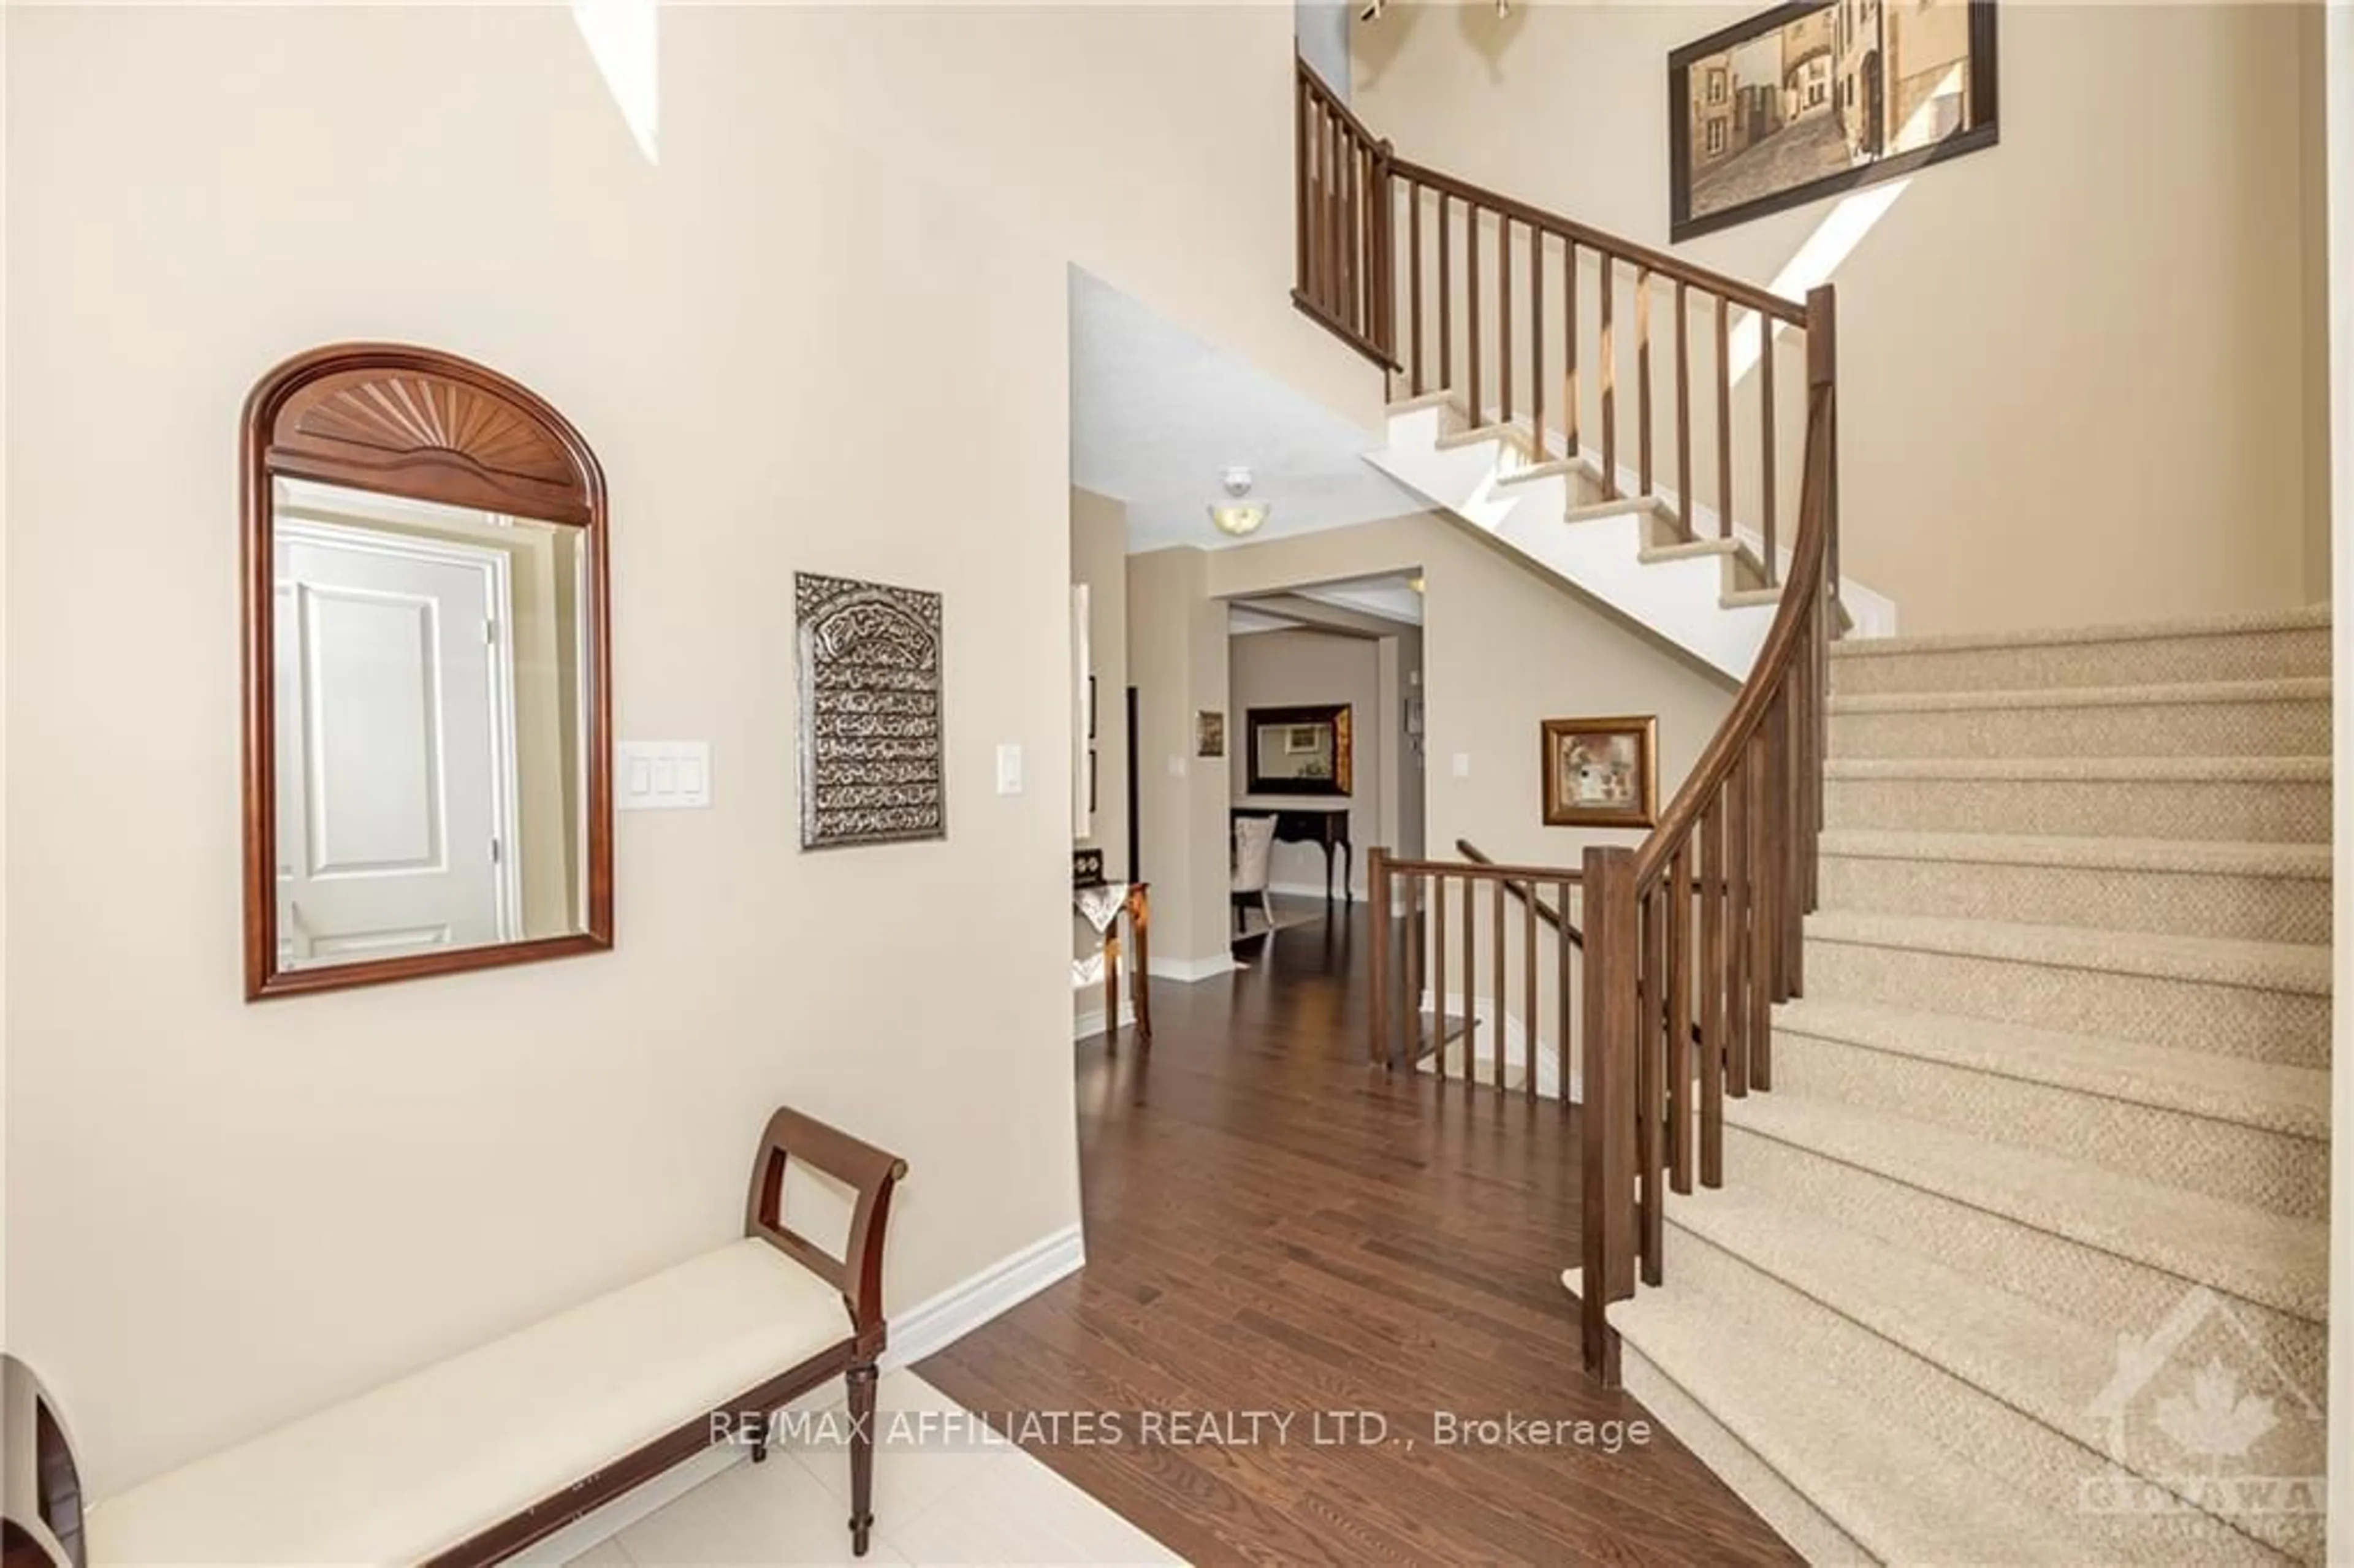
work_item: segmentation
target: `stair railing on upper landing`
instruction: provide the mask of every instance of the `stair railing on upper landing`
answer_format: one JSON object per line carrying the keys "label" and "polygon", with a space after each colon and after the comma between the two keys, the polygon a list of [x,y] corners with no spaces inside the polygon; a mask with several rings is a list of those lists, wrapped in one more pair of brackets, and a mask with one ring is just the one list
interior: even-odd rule
{"label": "stair railing on upper landing", "polygon": [[[1802,304],[1397,157],[1301,62],[1297,78],[1298,305],[1384,369],[1394,396],[1447,396],[1472,427],[1493,429],[1528,464],[1554,464],[1601,503],[1643,500],[1683,539],[1741,539],[1779,599],[1773,624],[1738,697],[1658,822],[1638,847],[1587,848],[1575,870],[1387,861],[1410,902],[1459,876],[1468,916],[1473,882],[1549,888],[1584,930],[1576,969],[1565,936],[1528,948],[1560,948],[1560,1011],[1554,1051],[1575,1054],[1583,1078],[1580,1289],[1584,1361],[1591,1374],[1615,1384],[1619,1357],[1606,1307],[1661,1280],[1664,1193],[1723,1183],[1724,1102],[1771,1086],[1770,1006],[1800,991],[1802,916],[1815,907],[1829,641],[1840,633],[1834,295],[1826,284]],[[1374,1058],[1399,1062],[1389,1031],[1418,1001],[1392,1005],[1393,969],[1418,987],[1420,941],[1409,937],[1401,964],[1386,963],[1386,935],[1375,947]],[[1782,336],[1803,341],[1802,374],[1776,387]],[[1797,529],[1784,555],[1776,514],[1794,500]],[[1377,877],[1376,918],[1389,913],[1390,878]],[[1632,408],[1621,384],[1632,361]]]}

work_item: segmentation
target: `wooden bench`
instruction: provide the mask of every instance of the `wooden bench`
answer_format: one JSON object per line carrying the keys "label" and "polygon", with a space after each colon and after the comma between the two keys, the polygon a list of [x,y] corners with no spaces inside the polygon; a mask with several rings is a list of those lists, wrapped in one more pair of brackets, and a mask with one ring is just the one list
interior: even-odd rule
{"label": "wooden bench", "polygon": [[[28,1372],[15,1365],[0,1392],[0,1517],[5,1517],[5,1568],[172,1563],[479,1565],[510,1555],[719,1441],[744,1443],[765,1460],[770,1414],[839,1374],[848,1381],[853,1552],[865,1553],[872,1524],[873,1414],[878,1359],[886,1342],[880,1285],[890,1195],[907,1168],[899,1159],[788,1108],[769,1120],[753,1166],[741,1239],[432,1366],[91,1504],[83,1517],[78,1470],[56,1408]],[[783,1223],[786,1168],[795,1160],[855,1190],[843,1258],[832,1255]]]}

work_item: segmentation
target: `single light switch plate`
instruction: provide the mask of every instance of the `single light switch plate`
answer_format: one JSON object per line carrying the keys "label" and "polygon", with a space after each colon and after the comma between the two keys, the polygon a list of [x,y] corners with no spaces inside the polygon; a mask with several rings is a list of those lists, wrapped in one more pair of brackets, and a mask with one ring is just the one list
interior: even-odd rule
{"label": "single light switch plate", "polygon": [[1023,788],[1022,747],[1017,743],[1001,743],[996,750],[997,792],[1002,796],[1013,796],[1022,794]]}
{"label": "single light switch plate", "polygon": [[708,742],[622,741],[616,746],[616,806],[621,810],[700,809],[710,806],[710,750]]}
{"label": "single light switch plate", "polygon": [[1470,754],[1458,752],[1452,754],[1451,766],[1452,776],[1456,778],[1469,778],[1472,769]]}

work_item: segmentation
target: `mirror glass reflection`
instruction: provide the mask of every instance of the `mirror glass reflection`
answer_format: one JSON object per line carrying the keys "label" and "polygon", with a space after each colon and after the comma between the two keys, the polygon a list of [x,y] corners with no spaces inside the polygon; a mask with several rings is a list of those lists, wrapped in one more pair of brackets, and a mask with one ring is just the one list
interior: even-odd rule
{"label": "mirror glass reflection", "polygon": [[587,930],[585,550],[579,528],[277,476],[271,482],[277,955],[280,969],[303,969],[569,935]]}

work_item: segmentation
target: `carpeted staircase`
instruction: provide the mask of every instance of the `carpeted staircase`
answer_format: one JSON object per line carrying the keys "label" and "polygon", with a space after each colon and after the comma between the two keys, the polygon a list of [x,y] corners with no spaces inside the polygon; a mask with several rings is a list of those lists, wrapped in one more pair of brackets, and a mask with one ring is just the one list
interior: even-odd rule
{"label": "carpeted staircase", "polygon": [[2329,627],[2322,610],[2239,620],[2016,637],[1851,641],[1834,652],[1820,911],[1808,921],[1804,998],[1776,1010],[1771,1090],[1727,1103],[1724,1187],[1668,1199],[1665,1284],[1613,1307],[1628,1387],[1812,1560],[1913,1563],[2319,1562],[2325,1351],[2329,1008]]}

